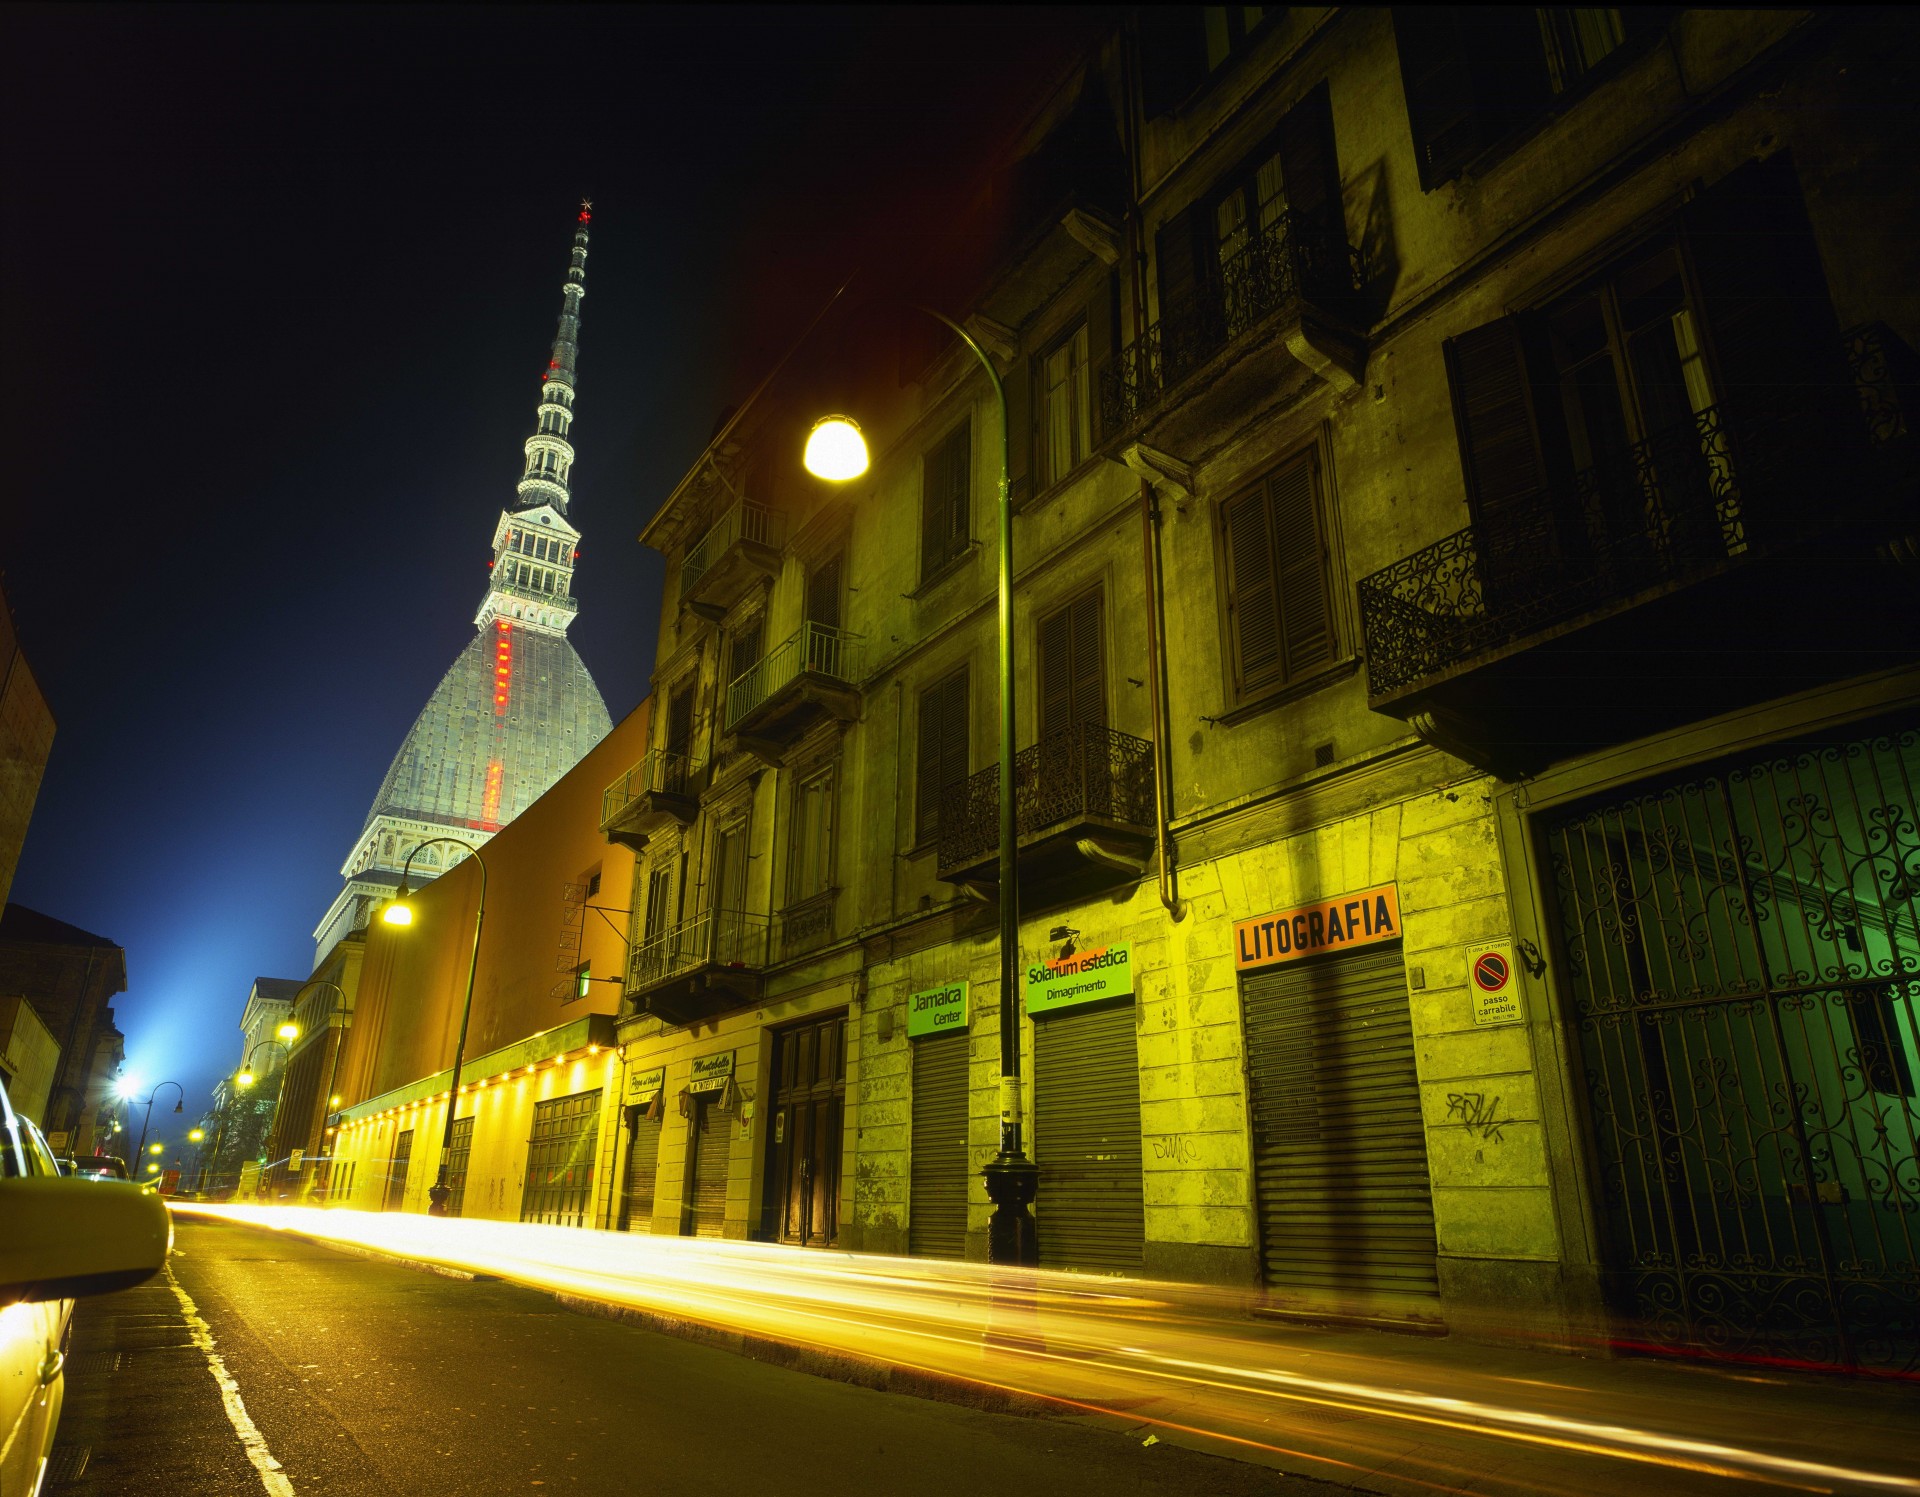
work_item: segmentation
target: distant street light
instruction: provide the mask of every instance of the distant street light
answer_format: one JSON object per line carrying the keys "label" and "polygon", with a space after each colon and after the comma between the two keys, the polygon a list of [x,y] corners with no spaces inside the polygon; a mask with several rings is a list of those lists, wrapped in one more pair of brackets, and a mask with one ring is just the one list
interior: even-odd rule
{"label": "distant street light", "polygon": [[439,842],[452,845],[471,855],[480,868],[480,884],[463,1005],[449,1087],[436,1184],[430,1188],[429,1215],[448,1216],[451,1193],[448,1176],[460,1076],[468,1030],[487,891],[487,867],[479,851],[453,838],[431,838],[416,845],[408,855],[394,901],[382,911],[383,923],[402,930],[414,924],[408,882],[413,858],[422,850]]}
{"label": "distant street light", "polygon": [[[147,1099],[139,1143],[135,1151],[136,1159],[146,1153],[146,1138],[154,1102],[160,1089],[170,1085],[175,1087],[178,1097],[174,1113],[184,1112],[184,1090],[178,1082],[164,1081],[155,1085]],[[130,1100],[139,1087],[136,1082],[132,1088],[122,1093],[122,1100]]]}
{"label": "distant street light", "polygon": [[[1014,773],[1014,686],[1012,640],[1012,517],[1010,494],[1008,405],[1001,377],[977,342],[954,320],[926,306],[919,309],[953,331],[985,368],[1000,411],[998,518],[999,541],[997,623],[999,707],[999,806],[1000,1082],[1000,1152],[981,1172],[995,1208],[989,1223],[988,1254],[990,1262],[1029,1267],[1038,1263],[1036,1226],[1027,1209],[1038,1191],[1039,1170],[1023,1153],[1022,1126],[1018,927],[1017,843]],[[857,423],[837,414],[815,422],[802,461],[808,471],[828,481],[845,482],[868,471],[867,447]]]}

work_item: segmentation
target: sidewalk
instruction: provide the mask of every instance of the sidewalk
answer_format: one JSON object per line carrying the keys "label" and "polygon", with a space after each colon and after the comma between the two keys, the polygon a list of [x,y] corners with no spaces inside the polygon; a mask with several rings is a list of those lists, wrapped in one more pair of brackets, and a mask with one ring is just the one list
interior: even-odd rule
{"label": "sidewalk", "polygon": [[285,1231],[447,1272],[498,1277],[553,1293],[572,1308],[626,1318],[819,1374],[902,1392],[1081,1421],[1368,1490],[1396,1494],[1657,1494],[1739,1490],[1920,1492],[1920,1384],[1632,1358],[1595,1359],[1376,1332],[1324,1329],[1231,1316],[1206,1290],[1042,1272],[1010,1275],[981,1265],[802,1251],[771,1246],[365,1213],[182,1205],[180,1211]]}

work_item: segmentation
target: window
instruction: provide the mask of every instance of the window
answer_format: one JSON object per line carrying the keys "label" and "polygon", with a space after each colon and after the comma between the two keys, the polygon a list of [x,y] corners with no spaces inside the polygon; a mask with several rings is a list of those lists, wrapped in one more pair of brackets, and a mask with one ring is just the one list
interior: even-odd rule
{"label": "window", "polygon": [[1041,738],[1070,730],[1084,721],[1104,726],[1107,719],[1102,628],[1102,596],[1097,588],[1041,619],[1038,629]]}
{"label": "window", "polygon": [[764,617],[756,617],[732,631],[729,647],[728,681],[736,680],[760,661],[764,646]]}
{"label": "window", "polygon": [[831,766],[810,776],[796,787],[790,829],[788,884],[788,904],[793,905],[827,892],[832,888],[832,859],[834,772]]}
{"label": "window", "polygon": [[1227,573],[1226,604],[1231,678],[1234,700],[1243,703],[1334,661],[1337,651],[1332,602],[1330,547],[1327,542],[1317,455],[1307,453],[1286,463],[1226,502],[1220,509]]}
{"label": "window", "polygon": [[940,571],[966,548],[970,540],[971,422],[964,422],[923,457],[923,518],[921,576],[923,581]]}
{"label": "window", "polygon": [[1091,381],[1088,366],[1088,330],[1083,323],[1042,357],[1042,478],[1046,487],[1063,480],[1090,455],[1092,447]]}
{"label": "window", "polygon": [[1218,70],[1261,24],[1266,8],[1257,6],[1206,6],[1201,8],[1205,35],[1207,67],[1210,72]]}
{"label": "window", "polygon": [[969,759],[969,674],[964,668],[919,693],[916,789],[916,840],[923,842],[937,835],[940,827],[940,804],[946,789],[967,779]]}
{"label": "window", "polygon": [[595,868],[587,877],[585,881],[585,897],[590,899],[598,895],[602,886],[602,874],[600,868]]}
{"label": "window", "polygon": [[574,969],[572,990],[570,1001],[584,1000],[589,996],[591,976],[591,962],[582,962]]}
{"label": "window", "polygon": [[1628,43],[1656,33],[1667,15],[1662,7],[1608,8],[1461,6],[1395,6],[1394,22],[1410,124],[1423,187],[1429,190],[1459,175],[1476,157],[1541,120],[1607,60],[1623,52]]}

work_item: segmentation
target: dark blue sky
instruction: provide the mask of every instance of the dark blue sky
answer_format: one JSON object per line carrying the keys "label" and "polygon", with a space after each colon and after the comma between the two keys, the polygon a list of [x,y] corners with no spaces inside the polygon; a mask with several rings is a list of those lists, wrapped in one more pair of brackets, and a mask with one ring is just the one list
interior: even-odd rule
{"label": "dark blue sky", "polygon": [[0,218],[0,408],[8,473],[0,485],[0,563],[23,642],[60,725],[12,898],[125,946],[131,986],[116,1005],[132,1069],[203,1095],[238,1055],[237,1016],[254,975],[305,976],[315,926],[392,753],[473,627],[496,512],[512,495],[558,310],[577,195],[596,199],[581,352],[572,516],[585,533],[574,638],[617,720],[640,701],[652,662],[661,562],[633,539],[734,399],[859,256],[878,219],[955,190],[1086,15],[1008,10],[13,8],[0,12],[0,166],[7,206]]}

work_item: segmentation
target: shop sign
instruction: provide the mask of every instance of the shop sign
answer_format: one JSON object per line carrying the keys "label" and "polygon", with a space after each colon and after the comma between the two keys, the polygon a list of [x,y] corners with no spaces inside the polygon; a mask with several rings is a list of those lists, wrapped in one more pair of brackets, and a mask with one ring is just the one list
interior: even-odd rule
{"label": "shop sign", "polygon": [[724,1053],[697,1058],[693,1062],[689,1092],[696,1093],[723,1090],[733,1073],[735,1052]]}
{"label": "shop sign", "polygon": [[1512,944],[1506,941],[1480,943],[1467,949],[1466,957],[1473,1016],[1476,1025],[1492,1025],[1522,1021],[1523,1016]]}
{"label": "shop sign", "polygon": [[46,1135],[48,1146],[55,1154],[64,1154],[69,1146],[70,1132],[63,1130],[53,1130]]}
{"label": "shop sign", "polygon": [[1123,942],[1028,966],[1026,977],[1026,1010],[1030,1016],[1134,993],[1134,980],[1130,943]]}
{"label": "shop sign", "polygon": [[1261,968],[1327,952],[1399,939],[1402,935],[1396,885],[1388,884],[1339,895],[1326,900],[1236,922],[1234,935],[1236,970]]}
{"label": "shop sign", "polygon": [[970,985],[966,980],[910,994],[907,1001],[907,1034],[910,1039],[934,1034],[967,1030],[969,1022],[969,1003]]}
{"label": "shop sign", "polygon": [[300,1149],[292,1149],[290,1153],[287,1167],[289,1173],[299,1174],[302,1170],[304,1151]]}
{"label": "shop sign", "polygon": [[665,1066],[659,1066],[646,1071],[634,1072],[629,1075],[627,1084],[626,1101],[631,1104],[647,1104],[664,1089]]}

